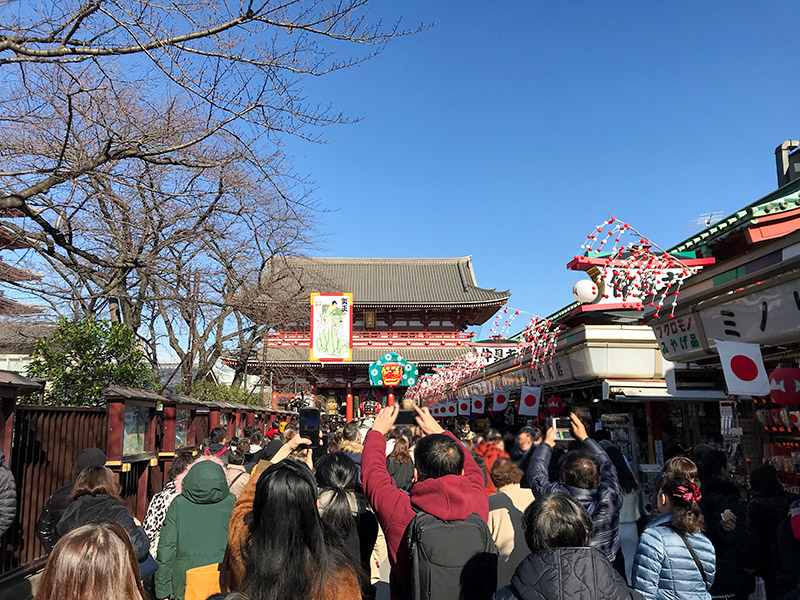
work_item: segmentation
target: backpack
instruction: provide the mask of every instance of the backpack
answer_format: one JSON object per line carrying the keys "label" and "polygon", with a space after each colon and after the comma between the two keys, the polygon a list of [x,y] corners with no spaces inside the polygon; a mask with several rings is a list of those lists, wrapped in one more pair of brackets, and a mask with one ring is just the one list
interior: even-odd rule
{"label": "backpack", "polygon": [[407,529],[407,540],[409,552],[409,576],[407,580],[407,595],[410,600],[489,600],[496,591],[498,551],[485,521],[474,512],[464,520],[445,521],[419,510]]}

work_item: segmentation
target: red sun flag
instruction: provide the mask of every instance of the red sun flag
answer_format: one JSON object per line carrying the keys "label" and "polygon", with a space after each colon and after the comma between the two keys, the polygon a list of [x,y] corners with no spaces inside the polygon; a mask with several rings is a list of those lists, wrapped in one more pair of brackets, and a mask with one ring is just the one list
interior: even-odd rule
{"label": "red sun flag", "polygon": [[508,405],[508,400],[509,396],[508,391],[504,390],[495,390],[493,394],[493,401],[491,411],[494,412],[500,412],[505,410]]}
{"label": "red sun flag", "polygon": [[472,395],[472,414],[484,414],[485,410],[485,397],[481,395]]}
{"label": "red sun flag", "polygon": [[523,386],[521,392],[521,396],[519,408],[519,414],[526,416],[537,416],[539,411],[539,404],[542,391],[542,387]]}
{"label": "red sun flag", "polygon": [[465,398],[458,400],[458,416],[469,416],[471,412],[471,403],[470,399]]}
{"label": "red sun flag", "polygon": [[770,393],[770,385],[764,365],[759,344],[751,343],[724,341],[714,340],[721,360],[727,388],[730,395],[765,396]]}

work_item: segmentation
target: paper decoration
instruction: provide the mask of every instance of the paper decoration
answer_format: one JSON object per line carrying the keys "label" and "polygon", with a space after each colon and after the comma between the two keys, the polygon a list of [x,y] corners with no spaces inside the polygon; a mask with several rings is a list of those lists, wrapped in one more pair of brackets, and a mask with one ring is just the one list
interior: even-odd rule
{"label": "paper decoration", "polygon": [[509,396],[509,392],[505,390],[495,390],[493,394],[493,401],[491,411],[497,413],[504,411],[508,405]]}
{"label": "paper decoration", "polygon": [[542,388],[537,386],[523,386],[521,390],[521,395],[518,413],[524,416],[537,416],[539,411],[539,406],[542,392]]}
{"label": "paper decoration", "polygon": [[472,414],[484,414],[486,409],[485,396],[481,395],[474,395],[471,397],[472,403]]}
{"label": "paper decoration", "polygon": [[781,405],[800,405],[800,370],[797,366],[793,365],[781,365],[769,374],[769,380],[772,400]]}
{"label": "paper decoration", "polygon": [[715,340],[716,348],[721,360],[728,394],[732,395],[765,396],[770,393],[770,385],[764,365],[759,344],[753,343],[736,342]]}
{"label": "paper decoration", "polygon": [[310,356],[310,361],[352,361],[352,308],[353,294],[330,294],[312,293],[310,298],[311,308],[311,318],[310,333],[311,337]]}
{"label": "paper decoration", "polygon": [[458,409],[458,416],[469,416],[471,413],[471,400],[468,398],[457,399]]}

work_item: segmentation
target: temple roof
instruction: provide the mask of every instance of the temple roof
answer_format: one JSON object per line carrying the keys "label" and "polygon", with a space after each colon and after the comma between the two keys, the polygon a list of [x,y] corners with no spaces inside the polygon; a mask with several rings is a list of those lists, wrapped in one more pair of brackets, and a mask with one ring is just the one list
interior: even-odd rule
{"label": "temple roof", "polygon": [[297,273],[298,279],[309,292],[353,293],[354,304],[364,306],[463,306],[502,305],[511,294],[507,291],[499,292],[493,289],[482,288],[477,285],[470,256],[451,258],[338,258],[294,257],[285,259],[288,267]]}
{"label": "temple roof", "polygon": [[[293,365],[341,367],[351,365],[367,365],[377,360],[384,354],[390,352],[396,352],[408,361],[417,365],[430,366],[452,362],[462,355],[475,350],[471,347],[404,347],[396,346],[375,346],[363,347],[357,346],[353,348],[353,360],[346,362],[310,362],[309,357],[309,347],[269,347],[265,356],[263,347],[259,352],[258,356],[251,357],[249,361],[250,365],[261,365],[264,360],[267,366],[271,364],[288,366]],[[235,352],[230,355],[222,358],[223,362],[232,362],[236,360]]]}

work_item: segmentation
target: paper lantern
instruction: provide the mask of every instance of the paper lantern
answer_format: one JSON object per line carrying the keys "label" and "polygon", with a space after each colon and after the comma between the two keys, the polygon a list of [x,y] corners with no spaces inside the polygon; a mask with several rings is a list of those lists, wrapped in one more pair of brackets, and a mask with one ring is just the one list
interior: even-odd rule
{"label": "paper lantern", "polygon": [[781,366],[770,373],[768,377],[770,386],[772,400],[781,405],[800,405],[800,368],[793,366]]}
{"label": "paper lantern", "polygon": [[552,415],[553,414],[559,415],[564,413],[566,409],[566,401],[564,397],[554,396],[549,398],[547,402],[548,409]]}
{"label": "paper lantern", "polygon": [[598,284],[590,279],[582,279],[575,283],[572,293],[576,300],[582,303],[591,303],[597,298],[598,292]]}

